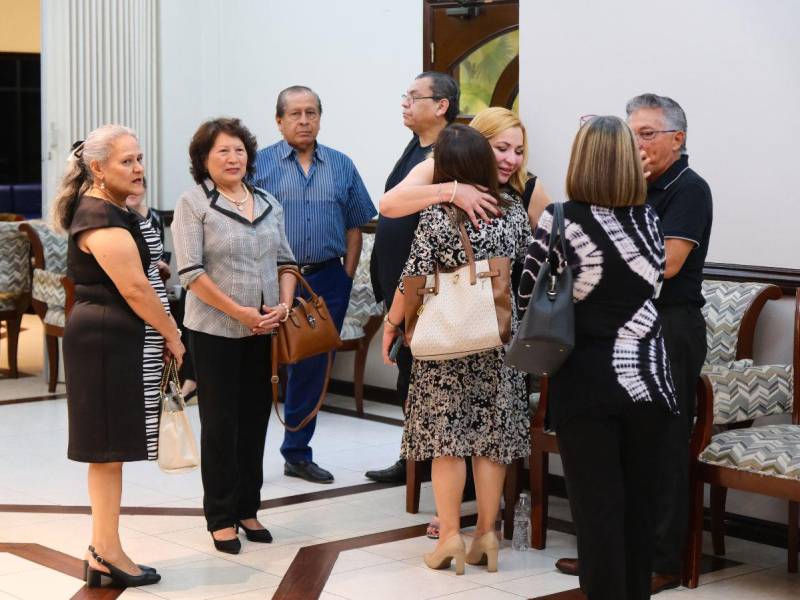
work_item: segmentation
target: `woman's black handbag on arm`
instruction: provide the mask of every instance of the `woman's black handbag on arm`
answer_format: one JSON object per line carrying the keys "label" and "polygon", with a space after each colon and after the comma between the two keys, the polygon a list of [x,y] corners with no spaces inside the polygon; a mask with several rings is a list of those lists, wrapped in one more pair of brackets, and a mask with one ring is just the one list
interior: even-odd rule
{"label": "woman's black handbag on arm", "polygon": [[565,264],[561,266],[554,242],[559,238],[563,257],[566,261],[566,241],[563,203],[555,203],[547,258],[541,266],[526,312],[505,357],[505,363],[510,367],[539,376],[553,374],[564,362],[574,347],[573,279],[571,269]]}

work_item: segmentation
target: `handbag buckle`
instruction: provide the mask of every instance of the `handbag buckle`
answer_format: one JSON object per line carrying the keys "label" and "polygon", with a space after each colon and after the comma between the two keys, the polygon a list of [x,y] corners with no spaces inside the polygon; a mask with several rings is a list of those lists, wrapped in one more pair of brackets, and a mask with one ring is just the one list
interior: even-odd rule
{"label": "handbag buckle", "polygon": [[309,314],[308,314],[306,318],[311,328],[315,328],[316,326],[316,320],[313,315]]}
{"label": "handbag buckle", "polygon": [[547,296],[550,301],[555,301],[557,294],[557,275],[551,274],[548,288],[546,292]]}

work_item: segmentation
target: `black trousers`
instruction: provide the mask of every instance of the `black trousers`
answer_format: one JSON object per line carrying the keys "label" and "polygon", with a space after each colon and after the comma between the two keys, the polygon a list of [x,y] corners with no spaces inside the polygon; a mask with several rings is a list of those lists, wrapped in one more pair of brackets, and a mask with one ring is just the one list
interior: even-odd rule
{"label": "black trousers", "polygon": [[213,531],[232,526],[239,520],[255,517],[260,505],[260,491],[263,481],[263,455],[271,405],[270,368],[270,336],[255,336],[233,339],[192,331],[190,338],[191,348],[195,363],[201,431],[201,472],[204,491],[203,506],[208,530]]}
{"label": "black trousers", "polygon": [[696,406],[695,394],[696,386],[706,355],[706,326],[700,308],[686,304],[658,308],[681,417],[669,421],[659,453],[659,482],[656,524],[656,545],[653,567],[654,571],[661,574],[680,574],[688,524],[689,490],[689,446]]}
{"label": "black trousers", "polygon": [[557,436],[572,513],[577,529],[581,588],[590,600],[641,600],[650,598],[650,586],[654,537],[653,518],[658,471],[654,469],[652,454],[657,448],[668,421],[677,419],[662,406],[644,402],[629,404],[613,414],[601,411],[573,418],[557,428]]}

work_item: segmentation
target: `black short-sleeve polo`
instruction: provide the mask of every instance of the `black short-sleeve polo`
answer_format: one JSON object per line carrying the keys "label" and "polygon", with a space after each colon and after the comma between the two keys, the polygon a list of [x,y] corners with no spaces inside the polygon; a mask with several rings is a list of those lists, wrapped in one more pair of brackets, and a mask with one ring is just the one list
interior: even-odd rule
{"label": "black short-sleeve polo", "polygon": [[702,272],[708,250],[713,217],[712,195],[707,182],[688,166],[688,155],[683,155],[657,179],[648,185],[647,203],[655,209],[660,219],[665,239],[682,239],[692,242],[694,246],[678,274],[669,279],[665,280],[656,304],[660,305],[691,304],[702,307],[704,302],[701,290],[703,276]]}

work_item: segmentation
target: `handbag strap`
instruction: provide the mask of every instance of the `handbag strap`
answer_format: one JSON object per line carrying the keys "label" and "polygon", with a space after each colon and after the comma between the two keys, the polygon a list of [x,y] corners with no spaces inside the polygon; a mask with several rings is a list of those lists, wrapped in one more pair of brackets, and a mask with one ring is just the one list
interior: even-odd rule
{"label": "handbag strap", "polygon": [[279,380],[278,371],[279,367],[278,358],[277,335],[273,335],[271,352],[272,372],[271,382],[272,384],[272,401],[275,413],[277,417],[286,430],[290,432],[296,432],[307,426],[317,415],[320,411],[326,395],[333,363],[333,351],[328,351],[326,372],[322,391],[315,407],[297,426],[289,426],[281,416],[278,405],[278,389]]}
{"label": "handbag strap", "polygon": [[[470,284],[475,285],[477,281],[476,264],[474,253],[470,240],[463,222],[460,222],[457,227],[460,239],[462,243],[468,263],[470,272]],[[454,208],[450,207],[444,207],[445,211],[454,223],[458,222]],[[438,270],[435,274],[438,280]]]}
{"label": "handbag strap", "polygon": [[559,262],[553,259],[556,239],[559,239],[563,257],[566,262],[567,258],[564,207],[564,203],[556,202],[553,206],[553,221],[551,229],[548,250],[548,260],[557,267]]}
{"label": "handbag strap", "polygon": [[179,410],[185,410],[185,403],[181,389],[178,372],[177,362],[173,356],[162,371],[161,381],[159,390],[162,403],[162,411],[167,405],[168,388],[170,383],[174,383],[176,392],[173,394],[173,398],[176,399],[179,406]]}
{"label": "handbag strap", "polygon": [[283,267],[279,269],[279,275],[283,275],[285,273],[289,273],[293,275],[306,291],[309,295],[312,301],[316,304],[318,300],[318,296],[307,282],[298,269],[293,267]]}

